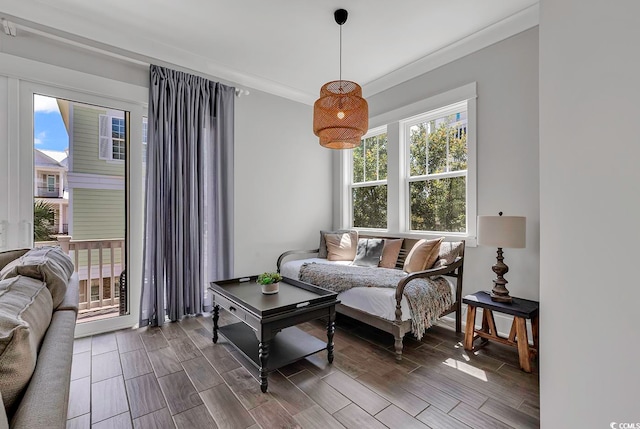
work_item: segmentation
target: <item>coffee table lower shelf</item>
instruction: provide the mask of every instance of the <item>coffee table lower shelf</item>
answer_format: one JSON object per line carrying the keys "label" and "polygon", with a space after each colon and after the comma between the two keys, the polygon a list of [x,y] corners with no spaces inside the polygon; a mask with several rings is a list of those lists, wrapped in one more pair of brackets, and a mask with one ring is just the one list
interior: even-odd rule
{"label": "coffee table lower shelf", "polygon": [[[266,370],[270,372],[328,348],[326,343],[302,330],[296,327],[288,327],[279,332],[271,341]],[[256,337],[255,331],[242,322],[219,327],[218,332],[225,336],[233,346],[237,349],[258,368],[260,368],[259,351],[259,342]]]}

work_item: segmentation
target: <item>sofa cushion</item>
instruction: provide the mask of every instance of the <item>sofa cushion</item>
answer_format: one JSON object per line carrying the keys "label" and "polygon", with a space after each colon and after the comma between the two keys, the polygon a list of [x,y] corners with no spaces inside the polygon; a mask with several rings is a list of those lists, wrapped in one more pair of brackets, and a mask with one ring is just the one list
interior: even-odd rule
{"label": "sofa cushion", "polygon": [[48,247],[35,248],[30,250],[19,258],[7,264],[0,272],[0,280],[2,280],[20,275],[44,281],[52,294],[54,308],[57,308],[64,298],[69,280],[73,272],[73,264],[70,258],[59,247],[47,246]]}
{"label": "sofa cushion", "polygon": [[2,410],[4,409],[1,392],[0,391],[0,427],[1,429],[5,429],[9,428],[9,426],[7,416],[5,412],[1,411]]}
{"label": "sofa cushion", "polygon": [[398,258],[404,239],[385,239],[383,251],[379,267],[395,269]]}
{"label": "sofa cushion", "polygon": [[327,258],[327,249],[325,237],[326,234],[337,234],[342,233],[353,232],[350,230],[343,230],[329,231],[325,231],[321,230],[320,233],[320,240],[318,258]]}
{"label": "sofa cushion", "polygon": [[79,280],[78,273],[74,273],[71,277],[68,282],[67,291],[65,295],[63,300],[57,308],[56,306],[56,311],[60,311],[67,310],[72,311],[76,313],[78,312],[79,296]]}
{"label": "sofa cushion", "polygon": [[444,236],[439,238],[430,240],[422,239],[415,243],[415,244],[410,251],[405,261],[403,268],[405,272],[410,273],[422,271],[431,268],[438,257],[439,253],[440,243],[444,240]]}
{"label": "sofa cushion", "polygon": [[360,238],[358,241],[356,255],[352,265],[368,267],[378,267],[382,255],[384,244],[384,239],[378,239]]}
{"label": "sofa cushion", "polygon": [[65,428],[67,419],[70,385],[73,346],[76,315],[74,311],[54,311],[48,330],[42,342],[38,357],[38,362],[25,393],[11,419],[11,429],[26,429]]}
{"label": "sofa cushion", "polygon": [[10,262],[11,262],[27,253],[29,249],[18,249],[16,250],[11,250],[0,252],[0,271]]}
{"label": "sofa cushion", "polygon": [[22,276],[18,276],[0,281],[0,389],[7,414],[11,415],[24,390],[27,386],[35,368],[38,351],[42,340],[50,324],[53,309],[52,298],[45,282]]}
{"label": "sofa cushion", "polygon": [[353,261],[356,255],[358,240],[358,234],[355,230],[350,232],[332,234],[332,233],[325,234],[325,238],[327,250],[327,260],[334,261]]}
{"label": "sofa cushion", "polygon": [[439,255],[434,267],[443,267],[452,264],[460,254],[464,244],[463,242],[453,242],[443,241],[440,245]]}

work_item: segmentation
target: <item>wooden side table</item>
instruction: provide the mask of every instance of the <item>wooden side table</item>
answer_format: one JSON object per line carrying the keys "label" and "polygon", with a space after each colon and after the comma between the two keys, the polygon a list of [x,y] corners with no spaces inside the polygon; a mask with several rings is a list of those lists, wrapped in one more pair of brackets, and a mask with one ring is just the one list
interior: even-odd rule
{"label": "wooden side table", "polygon": [[[462,302],[468,304],[468,306],[464,345],[465,350],[474,350],[473,344],[476,339],[481,338],[481,342],[478,347],[482,347],[490,341],[494,341],[511,346],[517,347],[519,355],[519,362],[522,370],[531,373],[531,360],[538,352],[538,328],[539,302],[517,298],[513,298],[511,303],[496,302],[492,301],[489,293],[482,291],[464,297]],[[493,311],[514,316],[508,339],[499,336],[495,326]],[[483,309],[482,329],[475,329],[475,322],[476,310],[479,307]],[[533,347],[529,346],[526,327],[526,319],[530,319],[531,323],[533,339]]]}

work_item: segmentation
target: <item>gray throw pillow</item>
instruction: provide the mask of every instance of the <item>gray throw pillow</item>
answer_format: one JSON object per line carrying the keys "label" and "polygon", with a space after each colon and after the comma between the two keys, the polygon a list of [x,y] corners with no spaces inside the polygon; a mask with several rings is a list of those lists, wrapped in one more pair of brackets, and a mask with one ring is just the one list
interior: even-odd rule
{"label": "gray throw pillow", "polygon": [[361,238],[358,242],[356,256],[352,264],[353,265],[367,267],[377,267],[381,259],[384,246],[384,239],[367,239]]}

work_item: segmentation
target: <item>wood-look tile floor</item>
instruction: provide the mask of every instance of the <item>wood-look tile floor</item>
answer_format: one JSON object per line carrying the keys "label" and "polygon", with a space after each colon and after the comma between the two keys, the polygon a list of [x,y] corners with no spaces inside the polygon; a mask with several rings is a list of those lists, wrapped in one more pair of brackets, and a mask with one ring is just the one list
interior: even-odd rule
{"label": "wood-look tile floor", "polygon": [[[195,317],[161,327],[121,331],[75,340],[67,428],[333,428],[539,428],[539,379],[535,363],[533,375],[519,370],[517,350],[493,343],[476,353],[464,352],[460,336],[447,324],[442,322],[428,330],[421,341],[406,337],[404,359],[400,364],[394,360],[392,336],[345,317],[338,317],[335,339],[335,361],[329,365],[323,352],[269,374],[269,393],[261,393],[257,379],[257,369],[229,345],[223,336],[215,346],[211,339],[212,322],[210,317]],[[299,327],[322,339],[327,339],[323,323],[315,320]],[[220,324],[235,323],[234,317],[221,311]]]}

